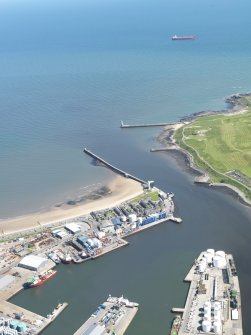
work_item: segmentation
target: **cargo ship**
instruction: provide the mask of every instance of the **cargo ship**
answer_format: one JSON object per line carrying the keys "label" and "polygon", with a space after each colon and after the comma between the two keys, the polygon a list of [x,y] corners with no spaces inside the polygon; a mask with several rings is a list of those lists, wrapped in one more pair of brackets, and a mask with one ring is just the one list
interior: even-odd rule
{"label": "cargo ship", "polygon": [[40,286],[49,280],[56,275],[57,271],[55,270],[48,270],[48,271],[40,275],[32,277],[33,278],[28,279],[28,280],[24,285],[25,288],[28,288]]}
{"label": "cargo ship", "polygon": [[190,287],[187,295],[187,299],[184,308],[173,308],[172,311],[182,313],[181,321],[177,323],[178,327],[174,327],[172,335],[185,335],[214,334],[243,335],[242,322],[241,297],[238,277],[233,257],[231,254],[226,254],[223,250],[216,251],[213,249],[204,250],[195,261],[191,269],[185,279],[186,282],[190,282]]}
{"label": "cargo ship", "polygon": [[179,36],[175,35],[170,39],[175,40],[194,40],[195,38],[195,36],[194,35],[188,36]]}

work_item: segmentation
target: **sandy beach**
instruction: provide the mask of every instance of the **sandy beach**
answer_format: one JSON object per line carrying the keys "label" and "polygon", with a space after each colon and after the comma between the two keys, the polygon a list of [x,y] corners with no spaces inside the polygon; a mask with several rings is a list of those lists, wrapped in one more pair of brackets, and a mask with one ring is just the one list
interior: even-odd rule
{"label": "sandy beach", "polygon": [[5,220],[5,219],[0,220],[0,234],[9,234],[48,225],[63,220],[70,219],[78,216],[87,214],[95,210],[101,210],[110,207],[116,206],[123,202],[135,197],[143,192],[142,185],[136,181],[119,176],[117,176],[107,185],[111,191],[110,193],[99,199],[85,202],[71,207],[63,208],[56,208],[47,212],[39,213],[35,213]]}

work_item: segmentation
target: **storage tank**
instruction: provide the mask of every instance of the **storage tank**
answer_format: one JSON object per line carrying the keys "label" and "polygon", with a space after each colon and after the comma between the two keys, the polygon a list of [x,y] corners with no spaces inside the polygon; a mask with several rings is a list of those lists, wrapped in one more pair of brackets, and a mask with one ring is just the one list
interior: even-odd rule
{"label": "storage tank", "polygon": [[225,252],[223,251],[216,251],[215,255],[217,256],[221,256],[219,257],[225,258]]}
{"label": "storage tank", "polygon": [[223,268],[226,264],[226,263],[225,259],[218,255],[216,255],[213,259],[213,263],[214,267],[221,268]]}
{"label": "storage tank", "polygon": [[213,255],[212,254],[207,252],[205,255],[206,262],[209,264],[210,263],[212,263]]}
{"label": "storage tank", "polygon": [[18,323],[17,327],[17,331],[21,333],[25,332],[26,330],[26,324],[22,322],[21,322],[19,323]]}
{"label": "storage tank", "polygon": [[137,215],[133,213],[131,215],[130,213],[128,217],[129,219],[129,223],[132,223],[137,221]]}
{"label": "storage tank", "polygon": [[211,330],[211,322],[207,320],[204,320],[202,323],[202,330],[205,332],[210,332]]}
{"label": "storage tank", "polygon": [[19,322],[16,320],[11,320],[10,323],[10,328],[12,329],[16,329]]}
{"label": "storage tank", "polygon": [[121,221],[122,222],[126,222],[127,219],[126,216],[125,217],[124,215],[120,217]]}
{"label": "storage tank", "polygon": [[213,249],[207,249],[207,253],[211,254],[213,257],[215,253],[215,250]]}
{"label": "storage tank", "polygon": [[219,334],[221,333],[221,327],[222,329],[221,322],[217,321],[216,320],[213,324],[213,327],[214,333]]}

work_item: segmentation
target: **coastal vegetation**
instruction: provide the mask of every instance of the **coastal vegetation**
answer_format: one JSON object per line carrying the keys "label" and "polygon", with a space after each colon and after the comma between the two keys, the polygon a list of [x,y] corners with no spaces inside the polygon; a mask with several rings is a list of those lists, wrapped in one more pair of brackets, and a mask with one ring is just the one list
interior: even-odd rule
{"label": "coastal vegetation", "polygon": [[240,98],[241,105],[245,106],[245,111],[233,114],[229,113],[206,115],[198,117],[183,126],[176,131],[174,135],[175,142],[183,149],[192,155],[194,164],[209,175],[212,183],[228,184],[237,188],[244,193],[247,199],[251,201],[251,100],[250,96],[244,96]]}

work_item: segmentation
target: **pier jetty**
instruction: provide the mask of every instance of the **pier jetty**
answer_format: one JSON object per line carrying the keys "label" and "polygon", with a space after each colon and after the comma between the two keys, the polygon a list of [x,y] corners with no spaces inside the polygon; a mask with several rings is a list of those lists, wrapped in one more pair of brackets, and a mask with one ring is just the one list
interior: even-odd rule
{"label": "pier jetty", "polygon": [[173,125],[178,123],[177,122],[173,123],[158,123],[142,124],[135,124],[131,125],[125,124],[124,123],[121,119],[121,123],[120,128],[135,128],[152,127],[160,127]]}
{"label": "pier jetty", "polygon": [[128,178],[132,179],[142,184],[148,184],[148,182],[143,180],[124,171],[116,167],[103,159],[86,148],[83,149],[84,153],[85,153],[101,163],[112,170],[113,171],[127,178]]}
{"label": "pier jetty", "polygon": [[133,319],[138,310],[138,304],[131,302],[123,297],[118,298],[109,296],[106,302],[100,304],[95,312],[91,316],[73,335],[84,335],[97,334],[104,335],[110,333],[110,334],[123,335],[126,330]]}

